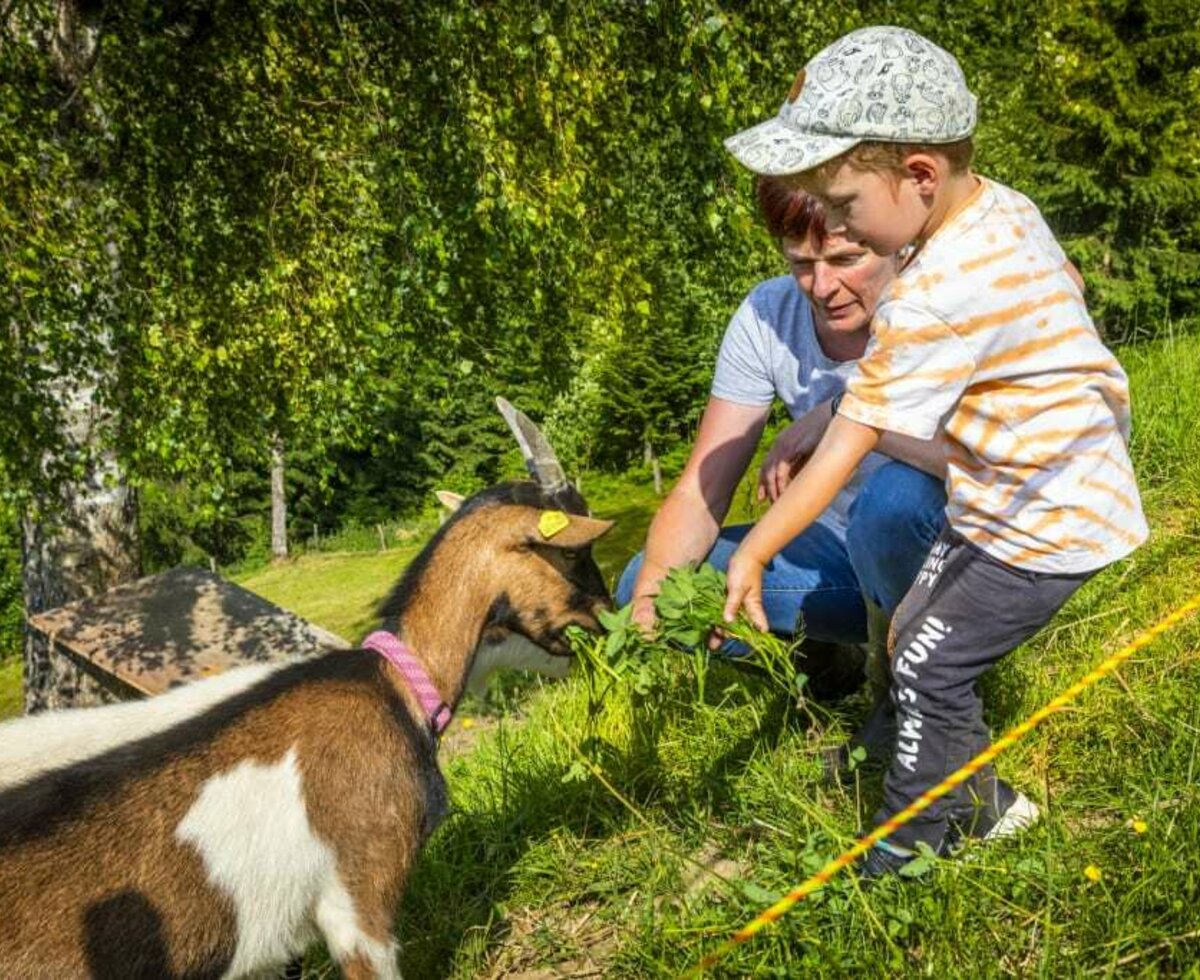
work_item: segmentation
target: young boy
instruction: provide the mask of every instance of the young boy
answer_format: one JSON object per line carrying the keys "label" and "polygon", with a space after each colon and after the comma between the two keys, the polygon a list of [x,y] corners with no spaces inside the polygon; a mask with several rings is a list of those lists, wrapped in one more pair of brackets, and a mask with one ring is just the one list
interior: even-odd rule
{"label": "young boy", "polygon": [[[1127,450],[1130,411],[1126,375],[1096,334],[1083,299],[1081,282],[1036,208],[1025,197],[969,171],[976,103],[954,58],[918,34],[888,26],[851,32],[809,61],[776,118],[731,138],[726,145],[741,162],[760,174],[791,175],[825,202],[831,226],[883,255],[910,248],[897,279],[883,293],[872,324],[872,339],[817,450],[768,514],[745,539],[729,563],[727,621],[742,607],[762,626],[761,580],[765,564],[819,515],[886,430],[929,440],[944,424],[949,522],[892,620],[892,693],[899,729],[877,823],[891,816],[987,746],[989,738],[976,683],[993,664],[1034,634],[1090,575],[1133,550],[1148,535]],[[988,769],[923,812],[866,855],[859,873],[873,877],[900,869],[921,841],[944,855],[965,837],[994,838],[1020,830],[1037,820],[1037,808]]]}

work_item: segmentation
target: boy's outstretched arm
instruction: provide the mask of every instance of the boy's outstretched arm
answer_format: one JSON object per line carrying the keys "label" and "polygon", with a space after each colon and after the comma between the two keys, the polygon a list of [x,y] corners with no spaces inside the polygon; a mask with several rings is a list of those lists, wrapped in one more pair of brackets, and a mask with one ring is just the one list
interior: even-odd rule
{"label": "boy's outstretched arm", "polygon": [[751,621],[760,629],[768,629],[761,596],[762,575],[765,565],[794,538],[815,521],[850,479],[859,464],[876,445],[882,435],[880,430],[839,415],[833,419],[810,459],[763,518],[759,521],[735,551],[727,572],[727,599],[724,611],[725,622],[733,622],[740,607],[744,606]]}

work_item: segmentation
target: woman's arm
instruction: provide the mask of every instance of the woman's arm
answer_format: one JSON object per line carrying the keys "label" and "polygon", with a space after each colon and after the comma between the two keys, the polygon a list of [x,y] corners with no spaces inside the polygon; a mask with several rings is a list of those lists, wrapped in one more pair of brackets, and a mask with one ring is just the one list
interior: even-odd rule
{"label": "woman's arm", "polygon": [[653,598],[658,593],[660,581],[672,567],[703,560],[716,540],[738,484],[754,454],[769,413],[769,406],[746,406],[711,397],[706,407],[690,456],[680,478],[653,519],[648,533],[643,563],[634,586],[634,619],[646,627],[652,626],[655,618]]}
{"label": "woman's arm", "polygon": [[[778,434],[761,467],[758,485],[758,499],[775,501],[780,497],[797,472],[809,458],[824,435],[832,418],[831,402],[827,400],[815,406]],[[945,454],[940,434],[932,440],[922,440],[892,432],[883,432],[875,451],[942,479],[946,474]]]}
{"label": "woman's arm", "polygon": [[947,469],[943,435],[941,431],[931,440],[923,440],[893,432],[884,431],[881,435],[875,451],[941,479],[946,477]]}
{"label": "woman's arm", "polygon": [[830,424],[811,458],[782,495],[739,545],[731,561],[727,577],[727,599],[723,617],[730,623],[743,605],[752,622],[765,631],[768,627],[762,604],[761,586],[763,570],[773,557],[814,522],[847,483],[863,458],[878,445],[880,430],[838,415]]}

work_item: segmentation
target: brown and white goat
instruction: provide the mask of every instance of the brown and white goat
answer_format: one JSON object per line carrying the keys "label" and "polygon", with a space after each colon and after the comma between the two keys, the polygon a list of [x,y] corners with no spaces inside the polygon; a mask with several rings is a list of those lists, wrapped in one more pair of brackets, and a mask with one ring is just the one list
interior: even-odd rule
{"label": "brown and white goat", "polygon": [[[447,795],[427,717],[403,677],[379,654],[361,649],[283,665],[248,667],[142,702],[37,716],[0,725],[0,976],[28,978],[101,977],[237,977],[281,966],[320,936],[347,977],[399,977],[392,922],[420,845],[447,812]],[[484,672],[516,648],[480,640],[514,632],[534,641],[547,667],[569,656],[566,627],[597,628],[595,614],[609,599],[589,546],[612,525],[587,516],[583,501],[571,487],[515,483],[487,490],[466,502],[414,561],[384,607],[385,624],[416,652],[446,705],[456,704],[472,671]],[[565,519],[544,523],[549,510],[569,512]]]}

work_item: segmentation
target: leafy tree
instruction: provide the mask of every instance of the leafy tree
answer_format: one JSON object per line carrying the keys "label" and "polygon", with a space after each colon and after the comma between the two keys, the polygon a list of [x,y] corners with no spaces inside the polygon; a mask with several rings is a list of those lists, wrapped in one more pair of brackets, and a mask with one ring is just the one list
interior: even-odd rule
{"label": "leafy tree", "polygon": [[1200,34],[1192,6],[1172,0],[1090,0],[1086,3],[1060,2],[1043,5],[1034,70],[1028,73],[1028,93],[1040,121],[1035,131],[1040,137],[1034,171],[1042,204],[1078,261],[1094,294],[1092,298],[1112,336],[1156,335],[1170,317],[1195,310],[1200,288],[1200,225],[1196,218],[1200,195],[1200,128],[1195,107],[1200,103]]}
{"label": "leafy tree", "polygon": [[[113,239],[102,170],[96,168],[96,150],[111,133],[88,88],[98,56],[101,7],[64,0],[55,11],[6,7],[1,25],[6,74],[27,86],[33,98],[6,100],[5,111],[30,127],[0,135],[0,156],[10,164],[4,179],[14,193],[0,212],[0,242],[14,286],[0,303],[10,345],[0,360],[0,377],[9,383],[12,416],[0,446],[0,485],[12,490],[21,510],[22,597],[25,610],[35,613],[106,589],[137,575],[140,565],[136,526],[136,501],[111,450],[112,433],[119,421],[103,402],[118,372],[115,307],[120,288],[120,251]],[[62,657],[52,663],[45,642],[30,632],[25,639],[25,702],[29,711],[58,706],[58,690],[86,682]]]}
{"label": "leafy tree", "polygon": [[30,501],[35,486],[84,473],[84,452],[46,452],[62,436],[61,391],[88,389],[103,434],[166,526],[146,531],[156,556],[239,551],[261,540],[270,445],[283,441],[294,517],[307,529],[421,506],[435,481],[468,490],[511,470],[513,460],[491,396],[501,392],[550,425],[570,465],[618,467],[685,441],[704,398],[721,329],[746,289],[781,266],[752,208],[751,178],[724,153],[722,138],[775,112],[797,69],[824,44],[864,23],[895,22],[918,29],[958,54],[981,101],[978,166],[1035,198],[1084,272],[1095,317],[1115,337],[1148,334],[1197,311],[1196,29],[1186,5],[1165,0],[958,4],[835,0],[822,6],[668,0],[631,4],[577,0],[332,5],[314,0],[77,2],[97,36],[96,56],[63,75],[70,43],[54,41],[57,4],[33,0],[8,7],[0,66],[0,243],[12,288],[1,294],[0,382],[8,425],[0,427],[0,475],[12,495]]}

